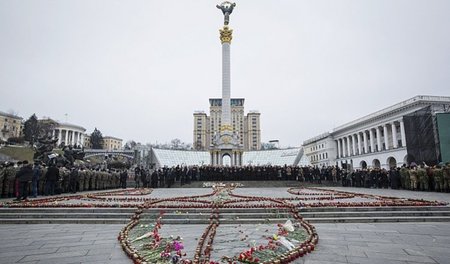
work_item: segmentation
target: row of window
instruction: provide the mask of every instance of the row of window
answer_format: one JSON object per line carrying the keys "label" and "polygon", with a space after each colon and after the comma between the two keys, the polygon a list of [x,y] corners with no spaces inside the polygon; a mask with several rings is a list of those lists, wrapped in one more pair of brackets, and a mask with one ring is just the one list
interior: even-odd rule
{"label": "row of window", "polygon": [[319,154],[311,156],[311,162],[317,161],[325,159],[328,159],[328,153],[323,153]]}
{"label": "row of window", "polygon": [[310,152],[311,151],[319,150],[325,148],[325,143],[321,143],[323,144],[317,145],[315,146],[310,148]]}

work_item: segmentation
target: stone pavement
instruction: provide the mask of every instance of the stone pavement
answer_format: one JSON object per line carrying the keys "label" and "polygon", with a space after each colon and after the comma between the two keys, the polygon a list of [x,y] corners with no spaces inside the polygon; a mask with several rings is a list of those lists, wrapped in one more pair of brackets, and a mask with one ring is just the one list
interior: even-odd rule
{"label": "stone pavement", "polygon": [[[397,264],[437,263],[444,264],[450,263],[450,223],[421,223],[417,224],[405,223],[389,223],[387,224],[315,224],[320,238],[317,250],[294,263],[311,264],[370,263]],[[46,264],[57,263],[61,264],[76,263],[132,263],[124,254],[117,241],[117,235],[123,225],[69,225],[0,225],[0,263],[39,263]],[[199,226],[197,231],[201,232],[204,226]]]}
{"label": "stone pavement", "polygon": [[[402,264],[433,263],[450,264],[450,223],[351,223],[343,224],[314,224],[319,235],[319,243],[315,251],[293,263],[317,264],[339,263],[373,263]],[[124,253],[117,240],[117,236],[124,225],[51,224],[25,225],[17,225],[1,224],[0,229],[0,264],[7,263],[61,263],[133,263]],[[403,190],[327,187],[336,190],[386,196],[445,201],[450,202],[450,194],[444,193],[401,191]],[[197,237],[205,230],[205,225],[163,225],[161,232],[165,235],[181,233],[176,230],[184,231],[186,251],[193,251],[197,245]],[[230,236],[233,226],[220,225],[216,239],[217,243],[217,249],[230,249],[230,252],[245,247],[240,238]],[[159,198],[189,195],[207,194],[211,192],[210,188],[195,188],[183,189],[176,188],[172,189],[155,189],[150,196]],[[271,197],[287,197],[292,196],[286,192],[287,188],[244,188],[235,190],[237,194]],[[249,225],[242,225],[243,234],[248,234],[251,241],[255,226]]]}

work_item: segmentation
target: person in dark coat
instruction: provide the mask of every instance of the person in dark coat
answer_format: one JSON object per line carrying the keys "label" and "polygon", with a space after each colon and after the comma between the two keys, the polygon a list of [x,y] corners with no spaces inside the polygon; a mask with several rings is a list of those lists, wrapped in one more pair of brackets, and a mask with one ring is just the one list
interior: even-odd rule
{"label": "person in dark coat", "polygon": [[26,200],[28,195],[28,186],[29,184],[32,180],[33,174],[33,170],[31,165],[26,160],[22,162],[22,166],[18,172],[17,171],[16,178],[18,179],[19,185],[19,193],[16,200]]}
{"label": "person in dark coat", "polygon": [[60,176],[59,171],[55,164],[51,164],[47,171],[45,175],[46,181],[46,186],[45,191],[46,195],[54,195],[55,193],[55,189],[56,183]]}
{"label": "person in dark coat", "polygon": [[135,188],[139,188],[140,177],[141,175],[140,176],[141,172],[140,167],[136,167],[134,171],[135,175],[134,176],[135,184]]}
{"label": "person in dark coat", "polygon": [[126,170],[123,170],[120,175],[121,188],[126,189],[127,187],[127,181],[128,175]]}
{"label": "person in dark coat", "polygon": [[71,170],[69,177],[69,188],[70,192],[75,193],[77,192],[77,184],[79,180],[79,176],[78,169],[75,167],[74,166]]}
{"label": "person in dark coat", "polygon": [[32,197],[35,198],[37,197],[38,193],[38,186],[39,178],[41,177],[42,173],[42,172],[39,162],[35,163],[33,169],[32,186]]}
{"label": "person in dark coat", "polygon": [[400,185],[400,174],[398,170],[394,167],[392,167],[389,172],[389,176],[390,184],[391,189],[399,189]]}

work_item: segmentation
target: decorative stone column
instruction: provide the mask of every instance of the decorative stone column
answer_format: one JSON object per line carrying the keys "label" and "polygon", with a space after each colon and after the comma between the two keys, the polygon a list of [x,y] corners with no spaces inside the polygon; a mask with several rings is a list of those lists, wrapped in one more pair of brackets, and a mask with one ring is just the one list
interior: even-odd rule
{"label": "decorative stone column", "polygon": [[339,142],[339,138],[337,141],[336,139],[337,147],[337,158],[340,158],[340,154],[341,150]]}
{"label": "decorative stone column", "polygon": [[404,124],[403,120],[401,120],[400,123],[400,130],[401,134],[402,146],[404,147],[408,146],[406,144],[406,138]]}
{"label": "decorative stone column", "polygon": [[359,131],[357,134],[358,153],[358,155],[359,155],[363,154],[362,148],[361,135]]}
{"label": "decorative stone column", "polygon": [[376,128],[377,145],[377,151],[381,151],[381,132],[379,127]]}
{"label": "decorative stone column", "polygon": [[350,141],[351,136],[347,136],[346,139],[347,137],[347,148],[348,156],[351,156],[351,152]]}
{"label": "decorative stone column", "polygon": [[231,127],[231,118],[230,87],[231,78],[230,73],[230,47],[232,38],[232,34],[233,30],[226,25],[224,25],[220,32],[220,38],[222,45],[222,107],[221,126],[226,128]]}
{"label": "decorative stone column", "polygon": [[68,135],[68,131],[66,128],[65,133],[65,142],[64,140],[65,145],[69,145],[68,140],[69,139]]}
{"label": "decorative stone column", "polygon": [[365,131],[363,131],[363,135],[364,149],[364,153],[368,153],[368,145],[367,132]]}
{"label": "decorative stone column", "polygon": [[356,140],[356,135],[354,134],[351,135],[352,141],[352,145],[353,155],[357,155],[356,150],[356,142],[355,144]]}
{"label": "decorative stone column", "polygon": [[388,150],[389,148],[389,140],[388,133],[387,124],[384,124],[383,127],[384,140],[385,146],[385,150]]}
{"label": "decorative stone column", "polygon": [[396,126],[395,122],[392,122],[391,124],[392,134],[393,148],[397,148],[398,147],[397,132]]}
{"label": "decorative stone column", "polygon": [[341,143],[342,157],[343,158],[347,156],[346,153],[345,138],[346,137],[344,137],[340,139]]}
{"label": "decorative stone column", "polygon": [[374,136],[373,129],[370,129],[369,131],[370,139],[370,143],[371,151],[369,152],[373,152],[371,153],[375,152]]}

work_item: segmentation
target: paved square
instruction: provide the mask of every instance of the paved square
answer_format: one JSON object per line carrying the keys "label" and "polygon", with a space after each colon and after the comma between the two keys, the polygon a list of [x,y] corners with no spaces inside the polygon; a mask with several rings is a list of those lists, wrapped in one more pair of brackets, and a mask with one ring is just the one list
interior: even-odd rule
{"label": "paved square", "polygon": [[[156,189],[147,194],[138,195],[108,194],[95,196],[61,199],[54,201],[46,201],[41,204],[51,203],[60,208],[0,208],[1,215],[0,236],[5,239],[0,240],[0,263],[132,263],[117,239],[119,234],[135,211],[134,206],[144,203],[150,206],[141,213],[141,224],[154,222],[160,211],[164,211],[159,232],[162,237],[183,236],[184,250],[188,258],[193,259],[200,237],[209,224],[210,208],[188,208],[195,202],[224,202],[236,199],[226,194],[219,196],[207,196],[212,192],[210,188],[188,189]],[[448,206],[436,205],[429,206],[412,206],[357,208],[345,207],[341,208],[315,207],[300,209],[300,214],[313,223],[319,236],[319,242],[313,252],[290,263],[450,263],[450,214]],[[241,196],[245,201],[235,201],[238,206],[253,205],[247,211],[229,206],[223,208],[218,218],[221,224],[217,227],[210,253],[211,260],[219,261],[224,256],[231,257],[265,241],[260,237],[268,237],[277,232],[277,224],[283,223],[290,218],[283,210],[277,209],[266,210],[257,206],[266,204],[245,197],[263,197],[277,199],[300,205],[312,205],[320,203],[331,203],[340,199],[356,203],[381,201],[379,196],[396,197],[403,203],[405,198],[432,201],[450,201],[450,194],[376,189],[331,187],[316,189],[258,188],[235,188],[231,194]],[[50,224],[5,224],[16,214],[27,221],[36,220],[36,216],[10,210],[21,210],[29,213],[35,210],[42,217],[54,217],[55,212],[62,212],[58,216],[65,215],[69,223],[72,215],[86,218],[78,224],[57,224],[58,218],[50,219]],[[109,204],[113,206],[101,209],[85,208],[89,204]],[[265,213],[275,213],[278,219],[266,219]],[[320,197],[325,200],[302,200],[309,196]],[[100,218],[103,224],[95,224],[88,222]],[[67,205],[82,205],[82,208],[66,208]],[[174,203],[187,208],[170,208]],[[116,208],[120,205],[134,205],[130,208]],[[355,196],[344,196],[351,193],[359,194]],[[122,224],[112,224],[116,219]],[[330,193],[326,190],[335,190],[339,192]],[[189,197],[201,195],[195,200]],[[86,214],[81,210],[89,210]],[[101,201],[95,198],[103,197]],[[177,200],[176,197],[185,197]]]}

